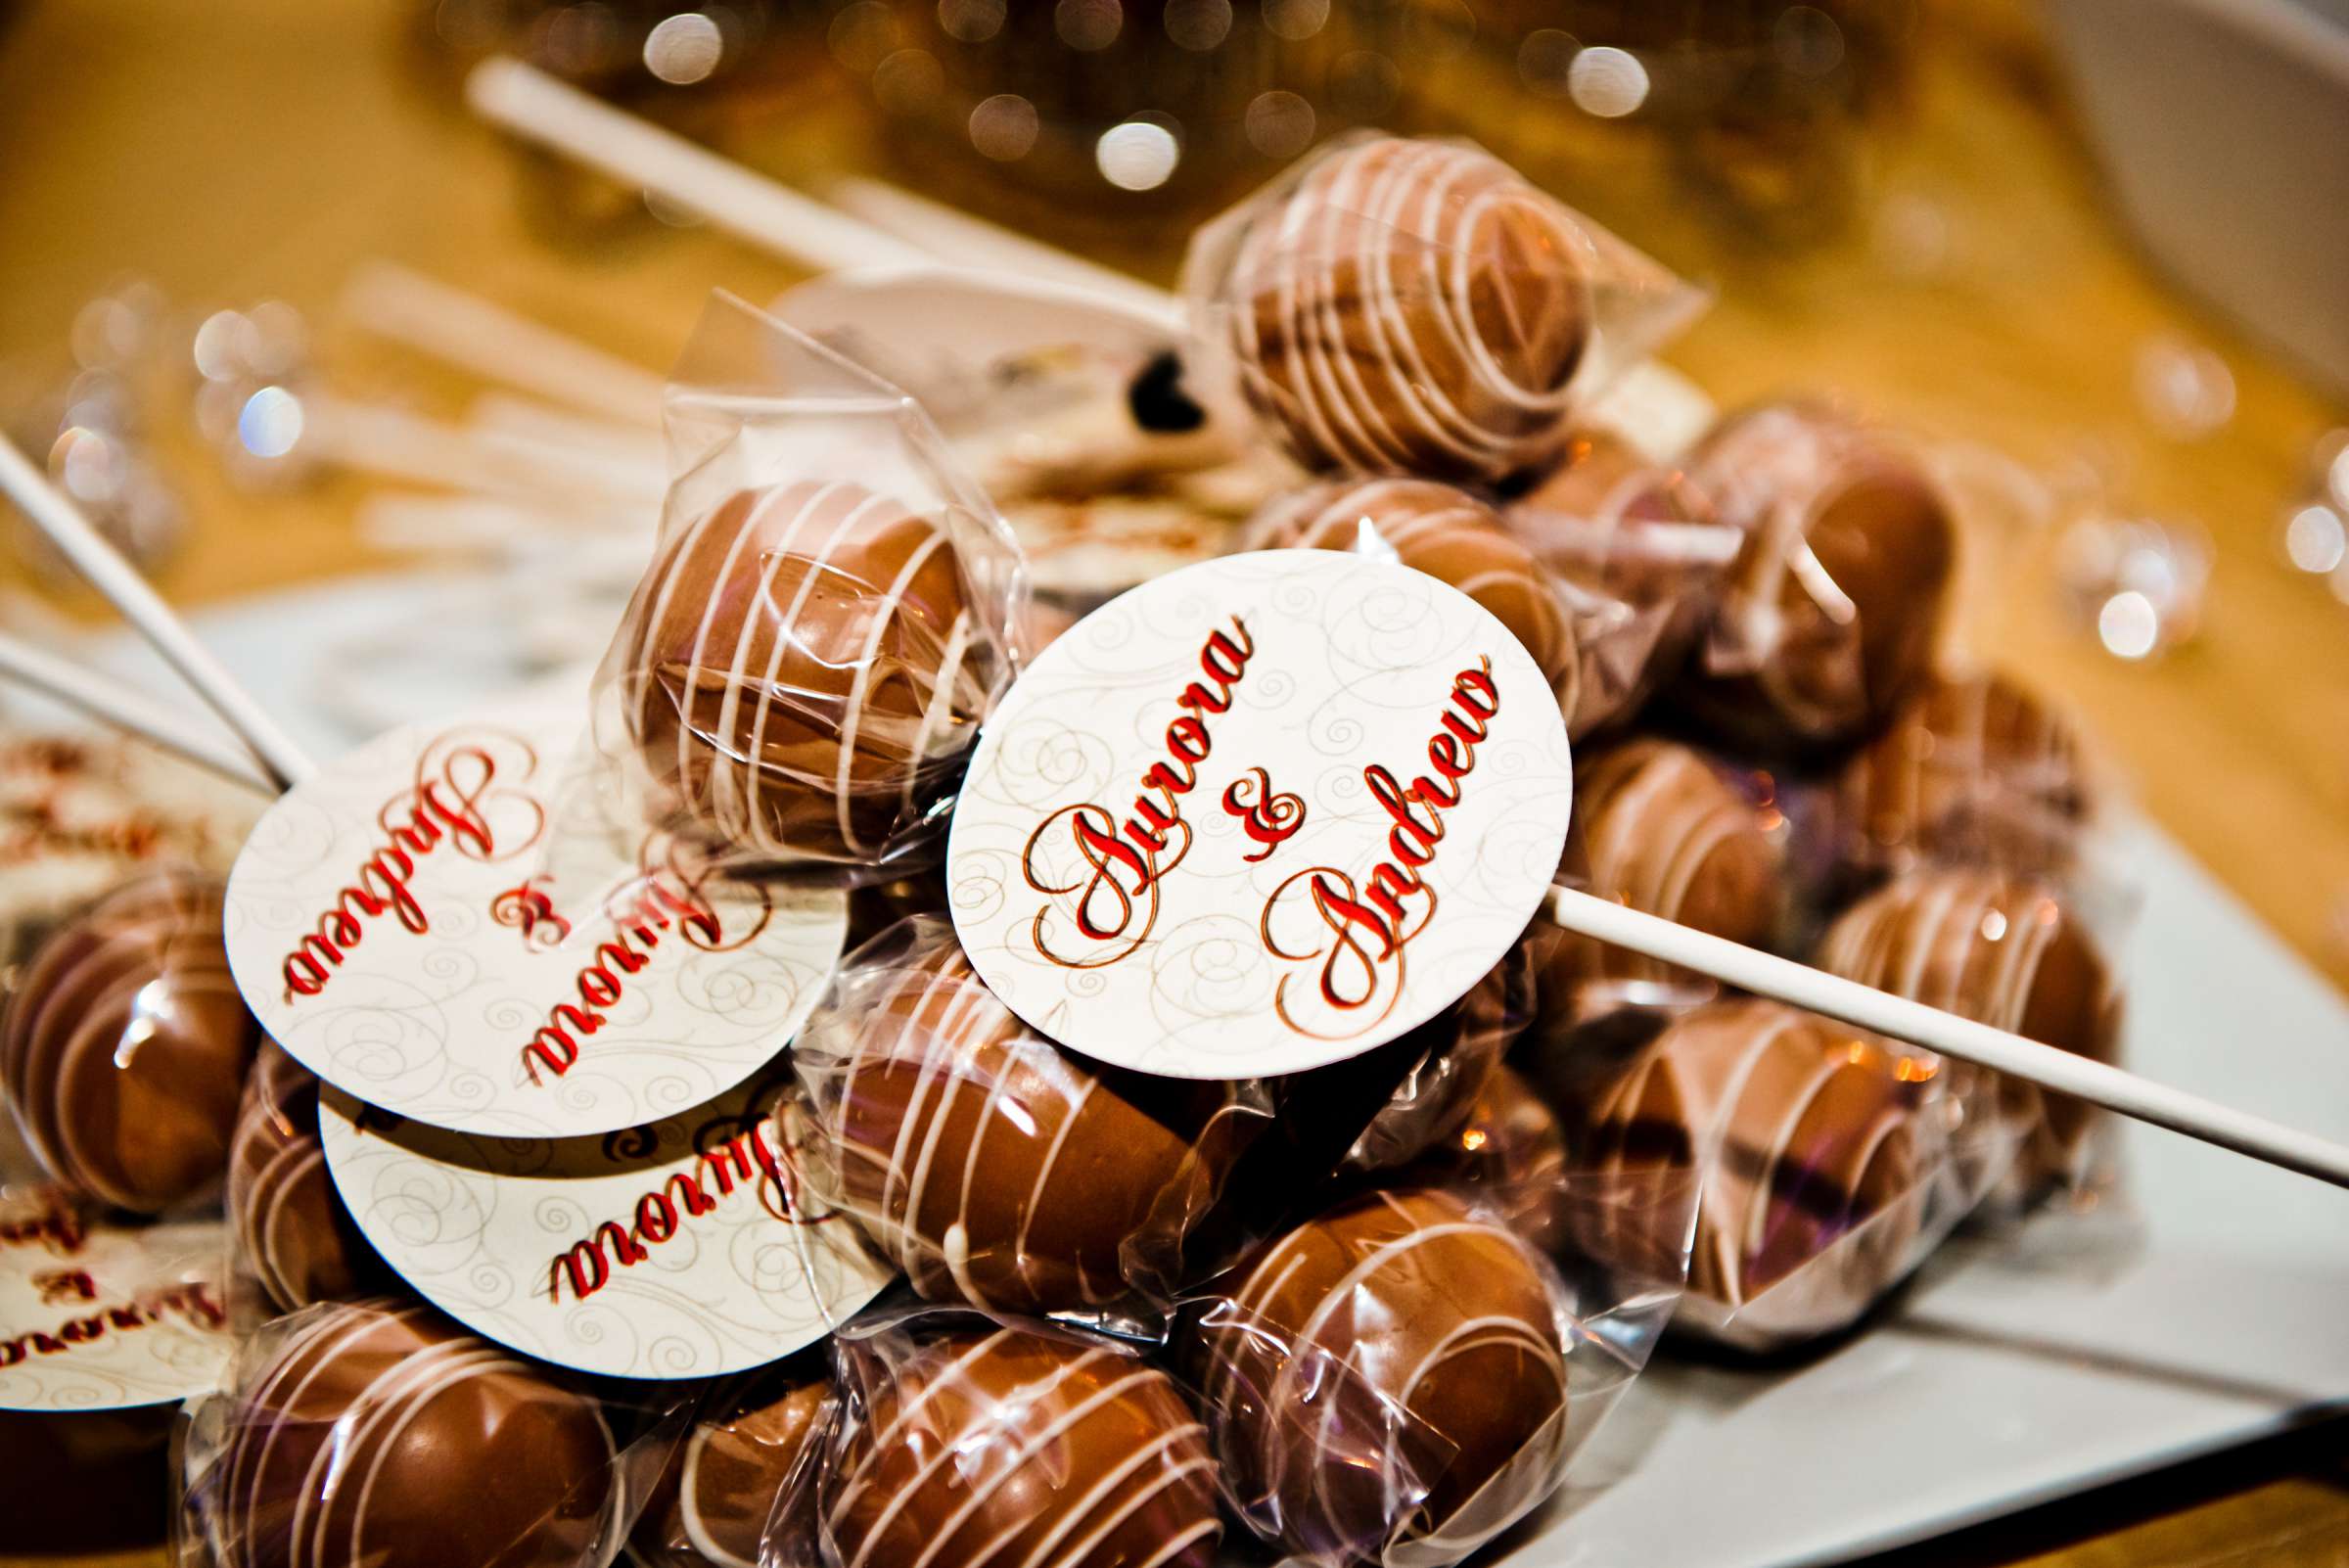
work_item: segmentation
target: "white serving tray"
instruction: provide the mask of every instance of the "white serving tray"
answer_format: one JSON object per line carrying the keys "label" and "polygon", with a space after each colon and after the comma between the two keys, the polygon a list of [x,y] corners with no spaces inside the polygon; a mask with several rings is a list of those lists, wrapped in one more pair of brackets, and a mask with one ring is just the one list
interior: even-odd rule
{"label": "white serving tray", "polygon": [[[2133,1126],[2124,1139],[2133,1225],[2037,1221],[1996,1249],[1953,1243],[1892,1313],[1842,1347],[1805,1365],[1759,1373],[1663,1360],[1632,1389],[1565,1496],[1502,1559],[1523,1568],[1762,1568],[1834,1561],[1923,1537],[2259,1436],[2349,1402],[2349,1194],[2169,1134]],[[2147,1074],[2322,1132],[2349,1138],[2349,1005],[2157,829],[2129,826],[2113,849],[2145,893],[2129,958],[2129,1060]],[[499,651],[492,614],[476,639],[445,636],[453,585],[446,577],[386,576],[249,600],[196,617],[198,631],[298,736],[323,753],[363,738],[335,705],[360,704],[366,727],[434,715],[522,674]],[[393,629],[405,622],[436,627],[407,660],[351,669],[322,693],[313,671],[356,633]],[[161,668],[118,633],[103,641],[109,663],[161,681]]]}

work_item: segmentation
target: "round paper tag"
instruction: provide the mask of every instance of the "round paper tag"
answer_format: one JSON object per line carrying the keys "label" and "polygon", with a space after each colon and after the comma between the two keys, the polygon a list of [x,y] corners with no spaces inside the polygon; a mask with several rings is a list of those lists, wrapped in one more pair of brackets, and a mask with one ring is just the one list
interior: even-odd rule
{"label": "round paper tag", "polygon": [[87,1217],[50,1190],[14,1189],[0,1199],[0,1410],[75,1411],[173,1403],[213,1386],[233,1348],[217,1284],[225,1258],[226,1233],[217,1222],[124,1227]]}
{"label": "round paper tag", "polygon": [[1497,619],[1455,588],[1395,564],[1338,552],[1283,549],[1187,567],[1122,595],[1051,643],[989,719],[953,816],[947,873],[955,927],[980,976],[1025,1021],[1071,1048],[1120,1066],[1188,1079],[1289,1074],[1357,1054],[1396,1038],[1457,999],[1506,955],[1548,890],[1563,848],[1573,787],[1565,721],[1541,669]]}
{"label": "round paper tag", "polygon": [[821,1337],[878,1293],[894,1274],[872,1257],[847,1218],[807,1208],[770,1117],[776,1085],[762,1077],[709,1103],[639,1128],[606,1135],[548,1140],[481,1137],[387,1117],[331,1087],[320,1095],[320,1139],[341,1199],[372,1245],[421,1295],[477,1332],[539,1359],[592,1372],[637,1378],[697,1378],[768,1363]]}
{"label": "round paper tag", "polygon": [[229,879],[225,941],[236,982],[261,1023],[305,1068],[373,1105],[439,1127],[500,1135],[561,1137],[635,1127],[714,1098],[775,1058],[817,1000],[846,937],[846,897],[838,891],[758,884],[716,875],[685,845],[659,834],[621,837],[600,819],[600,794],[571,761],[579,728],[576,716],[536,712],[399,727],[351,753],[281,797],[253,832]]}

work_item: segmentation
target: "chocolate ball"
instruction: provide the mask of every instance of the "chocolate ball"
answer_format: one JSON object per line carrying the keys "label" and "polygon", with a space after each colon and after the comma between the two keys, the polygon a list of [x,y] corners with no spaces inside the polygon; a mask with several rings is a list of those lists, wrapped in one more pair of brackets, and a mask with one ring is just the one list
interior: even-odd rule
{"label": "chocolate ball", "polygon": [[656,801],[698,832],[756,859],[867,864],[879,860],[923,827],[976,737],[994,651],[965,589],[954,545],[942,524],[853,484],[805,482],[739,492],[667,540],[637,589],[615,646],[613,667],[627,740],[656,786]]}
{"label": "chocolate ball", "polygon": [[622,1499],[613,1434],[596,1403],[502,1349],[468,1335],[423,1307],[375,1301],[317,1307],[276,1328],[282,1338],[231,1397],[207,1500],[212,1546],[222,1568],[587,1568],[606,1559]]}
{"label": "chocolate ball", "polygon": [[139,880],[105,896],[57,929],[29,961],[10,1001],[0,1050],[0,1082],[25,1140],[44,1168],[60,1182],[118,1208],[151,1215],[207,1194],[222,1176],[244,1079],[260,1036],[230,976],[222,937],[223,891],[213,879],[170,871]]}
{"label": "chocolate ball", "polygon": [[793,1061],[812,1121],[802,1142],[806,1178],[819,1197],[853,1216],[926,1298],[1016,1311],[1050,1312],[1102,1306],[1177,1272],[1188,1232],[1214,1208],[1229,1166],[1262,1117],[1248,1115],[1234,1085],[1155,1078],[1083,1061],[1032,1032],[990,993],[943,921],[916,918],[845,960],[845,981],[794,1042]]}
{"label": "chocolate ball", "polygon": [[1504,1063],[1488,1080],[1463,1122],[1410,1167],[1404,1179],[1415,1184],[1452,1188],[1506,1225],[1538,1253],[1551,1256],[1569,1236],[1574,1205],[1566,1140],[1558,1116],[1523,1077]]}
{"label": "chocolate ball", "polygon": [[1246,396],[1309,469],[1409,473],[1437,479],[1494,481],[1549,464],[1564,441],[1571,383],[1589,344],[1592,324],[1587,236],[1566,211],[1491,155],[1458,144],[1375,137],[1322,155],[1289,185],[1240,216],[1221,278],[1193,281],[1225,308],[1223,324]]}
{"label": "chocolate ball", "polygon": [[1525,648],[1549,680],[1565,714],[1575,713],[1581,672],[1573,633],[1556,592],[1529,551],[1505,530],[1497,514],[1478,498],[1448,484],[1410,478],[1336,482],[1318,485],[1267,508],[1250,528],[1253,548],[1315,548],[1350,552],[1361,547],[1364,526],[1407,567],[1435,577],[1468,595],[1498,620]]}
{"label": "chocolate ball", "polygon": [[1812,751],[1865,735],[1885,721],[1929,673],[1955,568],[1956,528],[1945,502],[1922,468],[1883,436],[1820,405],[1784,403],[1756,407],[1718,426],[1694,455],[1691,471],[1724,519],[1745,537],[1706,641],[1675,691],[1691,715],[1727,740],[1760,750]]}
{"label": "chocolate ball", "polygon": [[[1594,895],[1743,945],[1765,945],[1775,933],[1783,903],[1783,853],[1770,811],[1746,797],[1706,758],[1689,747],[1643,737],[1590,755],[1576,766],[1575,807],[1561,877]],[[1540,969],[1540,1016],[1544,1034],[1553,1035],[1626,1004],[1684,998],[1711,984],[1677,966],[1571,933],[1557,934]]]}
{"label": "chocolate ball", "polygon": [[[1830,972],[2098,1061],[2111,1062],[2117,1054],[2120,1006],[2115,978],[2095,945],[2055,893],[2042,883],[1976,868],[1933,866],[1897,879],[1838,916],[1823,940],[1816,962]],[[1994,1080],[2004,1111],[2029,1131],[2019,1166],[2028,1181],[2068,1173],[2080,1153],[2095,1113],[2086,1103],[1965,1066],[1952,1073],[1953,1089],[1965,1092]]]}
{"label": "chocolate ball", "polygon": [[1380,1560],[1397,1548],[1410,1561],[1454,1561],[1533,1508],[1555,1485],[1565,1448],[1566,1354],[1550,1281],[1521,1241],[1497,1223],[1477,1219],[1459,1197],[1436,1189],[1406,1188],[1355,1195],[1274,1240],[1238,1271],[1225,1299],[1207,1308],[1187,1336],[1214,1443],[1239,1505],[1288,1551],[1325,1561]]}
{"label": "chocolate ball", "polygon": [[1460,999],[1381,1049],[1283,1081],[1280,1111],[1283,1116],[1325,1116],[1351,1095],[1331,1096],[1326,1080],[1338,1074],[1384,1074],[1393,1083],[1384,1100],[1344,1156],[1343,1168],[1359,1173],[1390,1170],[1412,1161],[1455,1132],[1471,1114],[1486,1087],[1501,1068],[1504,1054],[1531,1015],[1533,979],[1525,951],[1514,949]]}
{"label": "chocolate ball", "polygon": [[1059,1568],[1210,1568],[1221,1536],[1214,1469],[1201,1425],[1167,1376],[1123,1349],[1012,1327],[975,1323],[918,1341],[899,1333],[839,1341],[843,1382],[854,1404],[821,1489],[827,1560],[874,1568],[1037,1563]]}
{"label": "chocolate ball", "polygon": [[381,1267],[345,1209],[328,1171],[318,1130],[319,1082],[272,1041],[264,1041],[250,1075],[228,1151],[225,1208],[239,1248],[241,1265],[277,1312],[291,1312],[311,1303],[349,1296],[381,1275]]}
{"label": "chocolate ball", "polygon": [[[760,1568],[770,1529],[790,1533],[808,1562],[814,1560],[814,1471],[834,1409],[829,1372],[820,1356],[805,1355],[715,1388],[657,1477],[629,1539],[628,1555],[643,1568]],[[788,1490],[794,1493],[792,1503],[780,1503]]]}
{"label": "chocolate ball", "polygon": [[1649,462],[1618,437],[1581,430],[1570,444],[1568,463],[1508,508],[1505,522],[1546,571],[1563,584],[1585,665],[1576,737],[1628,719],[1689,657],[1712,615],[1742,537],[1716,519],[1712,507],[1682,469]]}
{"label": "chocolate ball", "polygon": [[[1700,1184],[1688,1290],[1722,1307],[1739,1308],[1850,1238],[1828,1274],[1813,1274],[1805,1310],[1813,1333],[1842,1326],[1897,1282],[1909,1265],[1921,1212],[1913,1197],[1927,1169],[1926,1085],[1932,1070],[1846,1027],[1773,1002],[1734,998],[1704,1005],[1675,1020],[1630,1064],[1579,1133],[1593,1178],[1601,1184],[1634,1185],[1642,1173],[1689,1172]],[[1684,1219],[1668,1205],[1591,1204],[1583,1209],[1583,1242],[1600,1259],[1651,1260],[1675,1251],[1688,1238]]]}
{"label": "chocolate ball", "polygon": [[1911,869],[1925,861],[1962,861],[2029,874],[2061,869],[2088,810],[2091,793],[2078,744],[2069,725],[2023,690],[1999,675],[1933,679],[1899,712],[1890,727],[1847,762],[1834,783],[1833,814],[1840,829],[1839,855],[1848,873],[1862,881]]}

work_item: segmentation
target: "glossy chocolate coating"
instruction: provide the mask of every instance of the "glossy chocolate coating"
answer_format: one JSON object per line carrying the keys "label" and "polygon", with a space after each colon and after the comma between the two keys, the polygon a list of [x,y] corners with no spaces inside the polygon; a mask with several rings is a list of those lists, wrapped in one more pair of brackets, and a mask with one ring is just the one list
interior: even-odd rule
{"label": "glossy chocolate coating", "polygon": [[212,1544],[222,1568],[590,1568],[604,1559],[620,1499],[613,1435],[596,1404],[510,1353],[464,1333],[425,1308],[381,1301],[320,1307],[275,1330],[284,1338],[234,1394],[209,1486]]}
{"label": "glossy chocolate coating", "polygon": [[1240,1506],[1287,1550],[1329,1562],[1374,1559],[1393,1544],[1407,1543],[1411,1561],[1454,1561],[1530,1510],[1555,1485],[1563,1453],[1568,1372],[1551,1285],[1523,1244],[1497,1223],[1477,1219],[1456,1195],[1407,1187],[1354,1196],[1272,1241],[1236,1274],[1227,1298],[1205,1310],[1189,1346],[1216,1447]]}
{"label": "glossy chocolate coating", "polygon": [[805,1561],[814,1561],[814,1470],[834,1410],[828,1368],[820,1356],[801,1356],[747,1377],[728,1380],[714,1389],[656,1479],[629,1540],[629,1556],[644,1568],[760,1568],[762,1545],[772,1531],[793,1537],[774,1545],[806,1552]]}
{"label": "glossy chocolate coating", "polygon": [[1855,878],[1869,879],[1934,861],[1962,861],[2027,874],[2046,874],[2065,866],[2092,796],[2076,738],[2069,725],[2017,685],[1998,675],[1933,679],[1902,710],[1884,733],[1853,756],[1835,780],[1833,806],[1840,860]]}
{"label": "glossy chocolate coating", "polygon": [[667,540],[632,600],[614,651],[625,734],[662,800],[701,833],[757,859],[858,863],[878,862],[919,826],[973,742],[985,698],[979,622],[966,598],[953,543],[940,524],[850,483],[801,483],[739,492]]}
{"label": "glossy chocolate coating", "polygon": [[[1413,479],[1376,479],[1326,483],[1272,505],[1252,524],[1250,544],[1255,548],[1302,547],[1343,551],[1390,547],[1402,565],[1431,576],[1467,594],[1497,619],[1526,649],[1549,680],[1564,712],[1574,714],[1581,673],[1573,631],[1556,593],[1530,552],[1503,528],[1499,516],[1478,498],[1448,484]],[[1374,537],[1366,546],[1361,532],[1366,524]]]}
{"label": "glossy chocolate coating", "polygon": [[[1561,875],[1595,895],[1745,945],[1766,945],[1779,922],[1783,901],[1783,853],[1768,812],[1738,791],[1703,755],[1677,743],[1642,737],[1588,756],[1577,765],[1575,812]],[[1707,985],[1672,964],[1564,932],[1551,945],[1541,971],[1541,1020],[1545,1034],[1586,1020],[1615,1005],[1655,999]]]}
{"label": "glossy chocolate coating", "polygon": [[802,1149],[811,1189],[855,1218],[925,1297],[1016,1311],[1049,1312],[1102,1306],[1175,1272],[1186,1235],[1214,1207],[1232,1159],[1262,1118],[1243,1113],[1235,1086],[1154,1078],[1084,1061],[1032,1032],[987,990],[944,922],[927,918],[909,922],[845,961],[850,978],[795,1042],[794,1065],[814,1116]]}
{"label": "glossy chocolate coating", "polygon": [[821,1491],[829,1561],[870,1568],[1210,1568],[1221,1537],[1214,1468],[1200,1424],[1168,1376],[1123,1349],[981,1322],[914,1342],[899,1334],[841,1341],[839,1353],[852,1408]]}
{"label": "glossy chocolate coating", "polygon": [[[1701,1182],[1688,1288],[1726,1307],[1745,1304],[1897,1205],[1890,1222],[1865,1228],[1834,1270],[1828,1317],[1845,1322],[1896,1282],[1908,1265],[1918,1215],[1911,1196],[1925,1171],[1925,1068],[1844,1026],[1772,1002],[1731,998],[1700,1007],[1670,1023],[1601,1100],[1582,1134],[1586,1159],[1602,1179],[1690,1169]],[[1585,1210],[1584,1242],[1599,1258],[1646,1261],[1678,1247],[1685,1233],[1667,1205],[1645,1215],[1625,1205]],[[1660,1216],[1671,1228],[1665,1234],[1635,1234],[1637,1226]]]}
{"label": "glossy chocolate coating", "polygon": [[278,1312],[290,1312],[315,1302],[346,1297],[383,1276],[381,1267],[345,1209],[328,1172],[317,1127],[319,1082],[272,1041],[265,1041],[249,1077],[229,1149],[225,1208],[236,1236],[241,1263]]}
{"label": "glossy chocolate coating", "polygon": [[[1897,879],[1838,916],[1822,943],[1816,962],[1831,972],[2092,1059],[2110,1062],[2117,1054],[2120,1006],[2115,979],[2097,948],[2056,894],[2043,884],[1977,868],[1932,867]],[[2030,1131],[2022,1162],[2027,1178],[2063,1174],[2076,1159],[2095,1113],[2086,1103],[2013,1080],[2001,1080],[1999,1099]],[[1953,1087],[1997,1076],[1966,1068],[1953,1075]]]}
{"label": "glossy chocolate coating", "polygon": [[1812,751],[1865,735],[1886,720],[1929,673],[1956,565],[1956,527],[1944,501],[1921,468],[1880,435],[1824,407],[1789,402],[1757,407],[1723,423],[1706,438],[1691,462],[1697,484],[1746,538],[1707,639],[1676,687],[1681,706],[1717,734],[1744,747],[1791,752]]}
{"label": "glossy chocolate coating", "polygon": [[1375,137],[1325,155],[1247,215],[1215,297],[1227,307],[1226,330],[1247,395],[1308,468],[1491,481],[1548,464],[1564,442],[1569,387],[1589,342],[1591,302],[1584,259],[1588,239],[1564,210],[1489,154],[1447,143]]}
{"label": "glossy chocolate coating", "polygon": [[170,871],[117,888],[62,925],[34,954],[10,999],[0,1052],[0,1080],[23,1136],[45,1169],[61,1182],[117,1208],[151,1214],[207,1194],[221,1177],[245,1075],[260,1034],[230,978],[222,938],[222,889],[209,879]]}

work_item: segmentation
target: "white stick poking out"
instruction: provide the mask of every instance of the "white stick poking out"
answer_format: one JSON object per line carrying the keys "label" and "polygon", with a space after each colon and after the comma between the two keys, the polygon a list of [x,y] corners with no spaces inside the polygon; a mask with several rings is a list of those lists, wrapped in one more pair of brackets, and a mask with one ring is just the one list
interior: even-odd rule
{"label": "white stick poking out", "polygon": [[20,683],[204,767],[232,782],[274,797],[278,790],[242,750],[189,723],[177,713],[148,698],[137,689],[12,636],[0,632],[0,676]]}
{"label": "white stick poking out", "polygon": [[0,437],[0,491],[13,499],[89,583],[99,590],[227,723],[282,788],[313,772],[310,761],[189,631],[185,624],[129,562],[84,518],[76,506],[12,442]]}
{"label": "white stick poking out", "polygon": [[2349,1186],[2349,1148],[2068,1052],[1573,890],[1555,890],[1548,912],[1560,927],[1709,975],[1749,992],[1929,1048],[2341,1186]]}
{"label": "white stick poking out", "polygon": [[540,144],[617,179],[659,195],[717,226],[811,270],[826,271],[927,260],[927,253],[809,199],[726,159],[510,58],[492,58],[477,66],[467,80],[467,100],[478,114],[528,140]]}
{"label": "white stick poking out", "polygon": [[340,303],[345,314],[363,329],[488,380],[503,383],[630,426],[657,427],[662,414],[663,383],[654,373],[464,291],[386,260],[359,267],[346,284]]}

